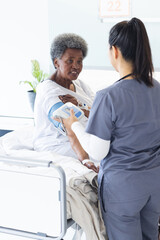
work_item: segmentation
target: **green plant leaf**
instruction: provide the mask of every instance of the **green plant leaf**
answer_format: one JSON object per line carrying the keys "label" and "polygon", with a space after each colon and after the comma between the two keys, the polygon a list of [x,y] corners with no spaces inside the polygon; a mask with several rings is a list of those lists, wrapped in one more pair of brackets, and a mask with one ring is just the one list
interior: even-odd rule
{"label": "green plant leaf", "polygon": [[19,83],[29,84],[33,91],[36,92],[36,89],[37,85],[47,77],[49,76],[48,74],[43,72],[40,68],[39,62],[35,59],[36,60],[31,60],[32,68],[31,72],[33,76],[36,79],[32,81],[20,81]]}
{"label": "green plant leaf", "polygon": [[34,84],[34,83],[31,82],[26,80],[27,81],[21,81],[18,83],[22,84],[20,83],[29,84],[31,88],[32,88],[35,93],[36,91]]}

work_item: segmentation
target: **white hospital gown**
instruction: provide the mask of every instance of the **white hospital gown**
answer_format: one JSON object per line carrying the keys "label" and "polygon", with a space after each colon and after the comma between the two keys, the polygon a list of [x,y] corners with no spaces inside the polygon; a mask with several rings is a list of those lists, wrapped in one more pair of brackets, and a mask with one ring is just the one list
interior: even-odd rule
{"label": "white hospital gown", "polygon": [[[80,102],[87,105],[89,107],[91,107],[94,97],[94,93],[90,89],[85,83],[78,79],[74,81],[76,92],[74,92],[59,85],[51,80],[47,79],[38,85],[37,90],[34,111],[35,126],[34,135],[34,149],[37,151],[54,151],[60,154],[73,157],[77,156],[71,148],[70,143],[67,136],[62,135],[54,126],[52,122],[48,118],[48,114],[52,106],[58,102],[60,102],[59,95],[64,95],[69,94],[76,98]],[[87,122],[87,118],[85,116],[79,121],[85,126]]]}

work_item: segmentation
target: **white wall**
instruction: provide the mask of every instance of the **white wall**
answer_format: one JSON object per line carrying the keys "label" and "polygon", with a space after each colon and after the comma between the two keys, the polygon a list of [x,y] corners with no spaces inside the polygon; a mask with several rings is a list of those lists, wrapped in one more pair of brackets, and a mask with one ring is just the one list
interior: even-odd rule
{"label": "white wall", "polygon": [[[89,69],[91,70],[84,69],[79,76],[79,78],[89,85],[90,88],[95,92],[101,89],[105,88],[109,86],[115,82],[119,79],[119,75],[116,71],[110,70],[103,70]],[[153,76],[160,82],[160,72],[155,72]]]}
{"label": "white wall", "polygon": [[44,0],[1,0],[0,3],[0,67],[1,70],[0,75],[1,80],[0,95],[0,115],[12,115],[25,116],[32,115],[28,101],[26,91],[28,87],[25,85],[19,85],[19,81],[28,80],[32,79],[31,70],[31,59],[35,59],[39,60],[41,66],[45,71],[49,72],[49,49],[48,26],[48,1]]}
{"label": "white wall", "polygon": [[[112,24],[104,23],[106,24],[101,23],[98,14],[98,0],[41,0],[0,0],[0,67],[1,71],[0,78],[0,115],[21,116],[33,116],[27,97],[27,90],[30,88],[26,85],[19,85],[19,81],[28,80],[32,79],[31,70],[31,59],[37,59],[40,63],[41,68],[46,72],[50,72],[50,68],[51,62],[49,54],[49,50],[51,42],[56,35],[63,32],[74,32],[79,34],[87,40],[89,49],[88,55],[84,61],[85,68],[80,75],[81,79],[88,83],[91,88],[96,91],[113,83],[118,79],[118,75],[116,72],[99,69],[99,71],[93,67],[107,66],[109,62],[107,52],[107,38],[108,30]],[[157,32],[149,37],[158,41],[159,32]],[[153,7],[158,4],[157,0],[153,0]],[[156,43],[156,53],[159,45]],[[86,67],[92,67],[92,69],[87,70]],[[135,12],[135,3],[132,8]],[[159,25],[155,24],[155,30]],[[98,50],[100,46],[102,50]],[[155,76],[159,79],[159,75]]]}
{"label": "white wall", "polygon": [[[66,32],[73,32],[78,34],[82,36],[87,41],[89,46],[89,50],[88,55],[84,62],[87,67],[111,68],[111,65],[107,55],[108,51],[108,38],[109,32],[111,28],[115,23],[115,18],[113,22],[102,22],[99,15],[99,0],[48,0],[49,6],[49,27],[50,41],[58,34]],[[160,0],[147,1],[143,0],[131,0],[131,17],[146,18],[151,18],[151,20],[159,17]],[[160,70],[160,55],[158,50],[160,46],[160,34],[157,29],[160,29],[160,22],[144,22],[149,36],[153,57],[153,62],[156,68],[156,69]],[[124,17],[117,21],[122,21],[127,19]]]}

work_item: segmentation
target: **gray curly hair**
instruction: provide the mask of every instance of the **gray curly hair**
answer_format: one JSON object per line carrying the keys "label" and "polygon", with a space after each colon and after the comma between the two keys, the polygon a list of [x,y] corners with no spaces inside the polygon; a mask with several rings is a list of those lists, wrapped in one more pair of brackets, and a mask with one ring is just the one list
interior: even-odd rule
{"label": "gray curly hair", "polygon": [[58,58],[60,59],[67,48],[74,48],[82,50],[83,56],[84,57],[86,57],[88,49],[86,41],[81,37],[78,35],[71,33],[65,33],[57,36],[53,41],[51,45],[50,52],[51,58],[54,65],[54,59]]}

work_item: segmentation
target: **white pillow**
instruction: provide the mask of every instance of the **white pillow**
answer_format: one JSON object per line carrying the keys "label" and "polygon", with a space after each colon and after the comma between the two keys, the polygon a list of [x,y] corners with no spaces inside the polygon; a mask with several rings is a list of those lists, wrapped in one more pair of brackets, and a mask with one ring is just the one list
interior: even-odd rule
{"label": "white pillow", "polygon": [[2,146],[6,153],[9,150],[13,150],[26,149],[33,150],[33,138],[34,126],[26,126],[28,127],[21,128],[8,133],[1,137]]}

